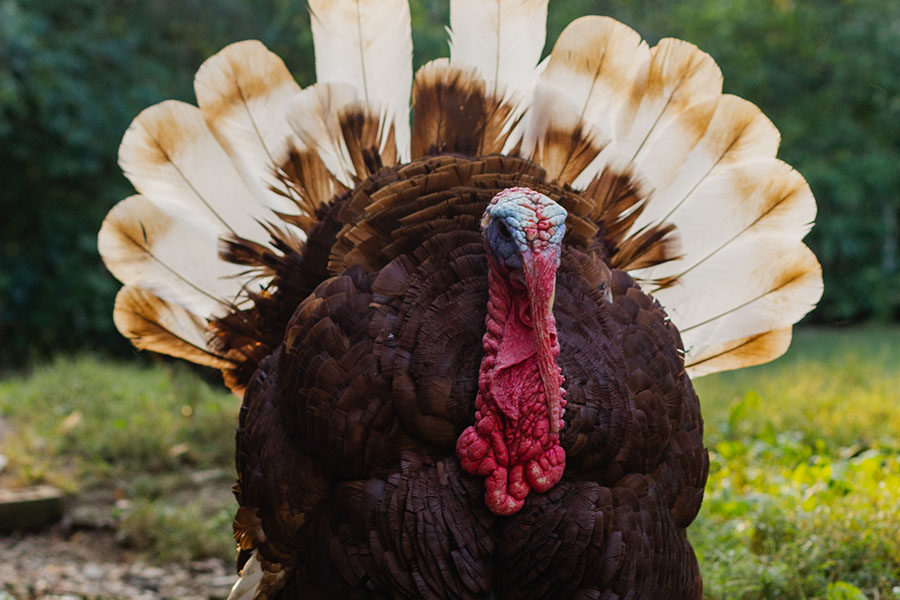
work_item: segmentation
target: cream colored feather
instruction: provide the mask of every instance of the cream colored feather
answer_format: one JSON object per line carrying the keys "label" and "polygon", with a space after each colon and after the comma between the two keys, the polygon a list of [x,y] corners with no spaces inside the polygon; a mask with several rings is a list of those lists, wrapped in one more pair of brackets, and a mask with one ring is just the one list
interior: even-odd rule
{"label": "cream colored feather", "polygon": [[[410,157],[410,127],[409,106],[412,83],[412,43],[409,6],[407,0],[310,0],[311,21],[315,52],[317,79],[319,83],[340,82],[349,84],[355,88],[372,113],[393,124],[398,152],[404,162]],[[386,141],[389,127],[385,127],[382,142]]]}
{"label": "cream colored feather", "polygon": [[119,164],[137,190],[175,218],[187,212],[208,222],[210,227],[221,234],[234,234],[261,242],[268,240],[268,234],[260,223],[276,220],[275,214],[253,200],[253,196],[208,128],[199,109],[186,103],[169,100],[153,106],[140,113],[125,133],[119,151]]}
{"label": "cream colored feather", "polygon": [[728,244],[716,253],[716,260],[710,260],[679,278],[675,284],[652,293],[663,305],[681,332],[688,360],[708,353],[709,348],[726,342],[790,326],[812,309],[822,292],[821,274],[815,257],[804,244],[772,235],[759,234]]}
{"label": "cream colored feather", "polygon": [[108,269],[123,283],[137,285],[168,301],[176,303],[192,313],[206,317],[223,316],[236,305],[245,300],[239,297],[245,283],[241,275],[245,268],[218,260],[216,235],[203,221],[184,215],[174,218],[143,196],[135,195],[119,202],[109,213],[103,223],[98,238],[99,251]]}
{"label": "cream colored feather", "polygon": [[339,116],[343,111],[360,103],[359,91],[348,83],[318,83],[305,89],[292,100],[288,114],[288,121],[290,126],[305,146],[316,151],[328,170],[345,186],[352,187],[356,173],[340,128]]}
{"label": "cream colored feather", "polygon": [[[685,41],[666,39],[650,50],[628,27],[600,17],[586,17],[571,23],[555,46],[539,84],[560,90],[557,103],[535,102],[527,119],[529,126],[522,149],[543,161],[550,172],[558,170],[557,161],[531,150],[559,137],[559,112],[570,112],[573,99],[581,107],[580,117],[609,141],[600,153],[574,180],[574,187],[585,187],[605,168],[617,172],[629,172],[649,190],[649,198],[628,235],[636,235],[650,227],[674,223],[682,255],[659,265],[634,271],[633,275],[661,302],[682,334],[690,373],[697,375],[771,360],[786,349],[790,337],[782,332],[814,307],[822,292],[820,267],[802,241],[815,217],[815,202],[803,178],[775,157],[780,139],[777,130],[755,105],[736,97],[721,94],[722,75],[712,58]],[[580,136],[583,125],[569,127],[570,136]]]}
{"label": "cream colored feather", "polygon": [[529,100],[539,72],[537,67],[545,42],[546,30],[547,0],[450,0],[450,26],[449,31],[451,64],[475,67],[487,83],[486,92],[493,96],[501,95],[504,99],[522,103],[524,109]]}
{"label": "cream colored feather", "polygon": [[788,350],[792,337],[792,327],[785,328],[709,346],[704,354],[694,354],[686,366],[693,378],[717,372],[736,369],[765,363],[783,354]]}
{"label": "cream colored feather", "polygon": [[[821,293],[821,269],[802,242],[815,216],[815,202],[803,178],[775,157],[780,136],[769,120],[751,103],[721,93],[722,76],[713,59],[687,42],[666,39],[651,50],[632,29],[605,17],[587,17],[573,21],[560,37],[548,59],[538,65],[545,38],[546,0],[451,0],[450,65],[477,70],[489,94],[511,101],[499,140],[544,164],[550,177],[583,188],[602,171],[631,174],[650,195],[629,234],[635,236],[655,225],[674,224],[682,256],[633,273],[663,304],[683,334],[690,371],[696,375],[768,360],[787,348],[790,326],[814,305]],[[235,43],[205,62],[194,81],[200,108],[171,100],[148,109],[135,118],[120,147],[120,165],[142,196],[128,199],[112,211],[100,235],[101,252],[114,274],[130,286],[123,305],[168,315],[161,331],[144,331],[144,347],[165,348],[157,339],[174,334],[173,353],[206,363],[198,327],[230,303],[239,303],[252,276],[217,260],[213,241],[233,233],[262,244],[270,243],[265,223],[279,223],[278,214],[296,214],[297,206],[285,200],[311,184],[319,200],[304,199],[304,215],[342,184],[351,187],[366,174],[365,152],[374,144],[390,164],[395,142],[402,162],[410,153],[409,97],[412,79],[409,6],[402,0],[311,0],[318,83],[301,91],[279,59],[257,41]],[[319,164],[316,180],[287,187],[274,173],[293,149]],[[320,176],[323,164],[339,182]],[[310,214],[291,222],[310,223]],[[365,124],[351,134],[350,123]]]}
{"label": "cream colored feather", "polygon": [[[548,0],[451,0],[449,38],[451,65],[460,68],[474,67],[485,82],[486,94],[513,107],[502,130],[503,135],[508,135],[503,151],[509,154],[524,137],[527,122],[519,122],[533,100],[536,83],[547,62],[539,62],[546,38],[546,21]],[[533,147],[537,142],[533,135],[526,143]]]}
{"label": "cream colored feather", "polygon": [[652,134],[665,128],[668,123],[690,107],[708,100],[718,98],[721,93],[722,79],[721,72],[713,59],[690,43],[681,40],[664,39],[650,51],[650,59],[642,67],[632,88],[629,100],[614,116],[615,161],[611,164],[618,167],[627,167],[649,141]]}
{"label": "cream colored feather", "polygon": [[264,600],[270,597],[282,587],[285,574],[283,570],[273,573],[265,571],[259,558],[258,553],[254,550],[243,567],[239,577],[234,584],[226,600]]}
{"label": "cream colored feather", "polygon": [[177,303],[167,301],[150,291],[138,285],[125,285],[117,295],[113,315],[117,329],[132,342],[135,347],[165,354],[190,361],[199,364],[221,369],[233,366],[227,358],[210,349],[207,342],[207,321],[201,316],[191,312]]}
{"label": "cream colored feather", "polygon": [[[591,124],[601,139],[611,141],[615,136],[613,117],[627,104],[635,80],[650,58],[650,49],[635,31],[608,17],[588,16],[575,20],[566,27],[557,41],[539,81],[542,87],[551,87],[575,107],[576,111],[570,118]],[[602,161],[595,161],[581,174],[580,181],[589,182],[603,167]],[[542,137],[543,131],[538,127],[528,132],[526,136]],[[533,107],[532,118],[546,111],[540,107]]]}
{"label": "cream colored feather", "polygon": [[301,88],[294,80],[280,58],[258,41],[251,40],[231,44],[204,62],[195,76],[194,86],[199,106],[206,122],[216,139],[232,160],[244,182],[261,204],[282,213],[296,213],[297,207],[282,194],[270,190],[274,187],[283,193],[288,192],[275,175],[275,169],[285,163],[290,149],[302,150],[302,144],[291,132],[287,122],[287,113],[291,101]]}

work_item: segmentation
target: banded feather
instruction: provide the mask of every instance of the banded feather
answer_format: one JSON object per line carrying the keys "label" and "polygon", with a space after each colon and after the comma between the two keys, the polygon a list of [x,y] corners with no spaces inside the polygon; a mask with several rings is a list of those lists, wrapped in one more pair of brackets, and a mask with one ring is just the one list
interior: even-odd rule
{"label": "banded feather", "polygon": [[321,83],[342,82],[353,86],[371,113],[384,123],[380,142],[385,145],[392,125],[399,157],[404,161],[409,159],[410,136],[409,105],[412,82],[412,44],[409,5],[405,0],[310,0],[311,21],[315,53],[317,82]]}

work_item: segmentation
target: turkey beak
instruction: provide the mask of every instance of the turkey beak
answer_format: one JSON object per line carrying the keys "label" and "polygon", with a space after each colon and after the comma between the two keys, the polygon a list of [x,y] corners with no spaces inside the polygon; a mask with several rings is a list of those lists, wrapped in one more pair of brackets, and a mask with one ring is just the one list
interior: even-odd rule
{"label": "turkey beak", "polygon": [[527,250],[523,256],[523,268],[526,291],[529,301],[534,339],[537,350],[537,358],[548,406],[548,412],[551,432],[558,433],[562,425],[562,409],[559,378],[555,368],[555,358],[559,351],[552,308],[555,296],[556,274],[559,262],[559,246],[550,246],[537,251]]}

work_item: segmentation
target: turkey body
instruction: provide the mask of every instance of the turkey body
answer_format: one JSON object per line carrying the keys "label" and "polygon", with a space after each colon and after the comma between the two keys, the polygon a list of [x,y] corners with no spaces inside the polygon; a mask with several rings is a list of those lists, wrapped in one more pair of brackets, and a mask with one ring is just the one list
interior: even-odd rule
{"label": "turkey body", "polygon": [[[485,508],[481,478],[462,472],[454,450],[458,435],[473,422],[488,298],[487,263],[477,221],[491,197],[509,185],[527,183],[557,200],[578,219],[578,193],[542,181],[541,169],[529,161],[499,157],[446,156],[419,160],[401,168],[382,168],[355,192],[335,199],[309,237],[308,247],[320,249],[296,260],[297,274],[312,291],[297,304],[276,351],[261,362],[245,393],[237,436],[238,498],[241,508],[235,527],[244,548],[256,547],[262,559],[292,568],[280,598],[647,598],[699,598],[701,578],[684,530],[698,512],[708,468],[698,401],[685,371],[680,336],[660,307],[623,271],[606,267],[600,250],[571,227],[560,261],[554,306],[568,406],[560,438],[567,457],[564,479],[547,493],[529,495],[522,510],[510,517],[498,517]],[[359,251],[377,245],[379,253]]]}
{"label": "turkey body", "polygon": [[708,470],[699,403],[689,378],[768,362],[787,351],[794,324],[813,308],[822,293],[821,267],[803,241],[816,215],[815,199],[802,176],[776,157],[780,134],[756,106],[722,91],[722,75],[713,59],[688,42],[665,38],[652,48],[628,27],[604,16],[580,17],[565,28],[543,61],[547,0],[450,0],[449,57],[427,62],[413,76],[411,16],[407,0],[309,0],[318,82],[301,89],[281,60],[257,41],[236,42],[205,61],[194,80],[198,106],[168,100],[140,112],[124,135],[118,161],[138,192],[111,208],[97,240],[107,268],[122,282],[112,317],[135,346],[222,370],[226,385],[243,397],[236,440],[238,579],[228,600],[336,598],[496,598],[697,599],[702,582],[685,530],[698,513]]}

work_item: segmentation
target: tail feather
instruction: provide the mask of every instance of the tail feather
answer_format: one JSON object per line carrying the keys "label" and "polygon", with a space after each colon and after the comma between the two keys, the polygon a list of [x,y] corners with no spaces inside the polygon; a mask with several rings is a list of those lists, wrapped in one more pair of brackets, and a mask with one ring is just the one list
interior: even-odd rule
{"label": "tail feather", "polygon": [[530,104],[533,92],[539,76],[546,64],[539,62],[545,43],[548,0],[451,0],[449,36],[450,64],[461,68],[473,68],[484,81],[486,96],[497,103],[512,106],[504,131],[507,141],[502,152],[511,152],[521,140],[523,129],[519,121]]}
{"label": "tail feather", "polygon": [[450,6],[450,61],[452,65],[474,67],[485,81],[487,94],[525,103],[529,100],[539,72],[537,66],[545,43],[548,0],[452,0]]}
{"label": "tail feather", "polygon": [[137,285],[125,285],[117,294],[113,316],[117,328],[136,347],[180,358],[199,364],[221,369],[233,368],[234,364],[225,356],[210,349],[207,343],[207,320],[191,312],[179,304],[165,300],[154,293]]}
{"label": "tail feather", "polygon": [[475,156],[500,152],[506,144],[516,120],[517,106],[487,92],[485,82],[474,68],[453,65],[447,58],[431,61],[422,66],[416,74],[413,92],[413,125],[412,158],[445,153],[457,153]]}
{"label": "tail feather", "polygon": [[763,234],[731,244],[716,253],[716,257],[681,277],[672,286],[655,291],[654,296],[663,304],[681,333],[689,363],[718,345],[790,326],[812,309],[822,292],[821,270],[815,257],[805,245],[771,235]]}
{"label": "tail feather", "polygon": [[755,105],[736,97],[721,94],[722,74],[713,59],[686,41],[667,39],[649,50],[629,28],[608,19],[588,17],[573,22],[560,36],[537,87],[536,100],[545,85],[564,91],[555,102],[533,102],[527,122],[543,124],[530,133],[539,143],[523,144],[523,150],[554,174],[559,157],[531,150],[549,142],[552,122],[561,123],[559,113],[572,113],[572,99],[581,107],[579,119],[553,130],[553,136],[582,139],[586,123],[593,125],[598,136],[608,139],[604,147],[572,180],[575,188],[595,189],[597,181],[614,173],[629,173],[646,191],[645,201],[626,207],[620,222],[629,222],[629,230],[618,246],[639,249],[644,255],[620,252],[631,264],[631,272],[664,305],[683,338],[690,372],[695,375],[770,360],[786,349],[785,336],[773,334],[796,322],[813,307],[822,293],[821,270],[812,253],[801,243],[815,216],[815,202],[803,178],[775,157],[780,139],[777,130]]}
{"label": "tail feather", "polygon": [[217,234],[203,221],[186,217],[174,218],[145,197],[136,194],[120,202],[111,210],[104,221],[98,236],[99,251],[109,270],[123,283],[139,285],[168,301],[177,303],[193,314],[207,316],[222,316],[239,305],[243,283],[240,276],[244,268],[217,259]]}
{"label": "tail feather", "polygon": [[[554,89],[572,105],[567,113],[571,119],[589,124],[596,130],[598,138],[608,142],[615,138],[613,117],[627,104],[631,90],[644,65],[650,60],[650,49],[634,30],[608,17],[589,16],[577,19],[567,26],[555,44],[547,65],[540,77],[540,86]],[[604,165],[602,160],[593,160],[590,166],[580,170],[578,180],[586,184],[601,172]],[[559,107],[534,106],[532,113],[560,113]],[[532,134],[540,137],[543,132],[539,131]]]}
{"label": "tail feather", "polygon": [[285,572],[281,570],[274,572],[266,571],[259,557],[258,552],[254,550],[242,569],[239,577],[233,586],[226,600],[266,600],[272,597],[284,584]]}
{"label": "tail feather", "polygon": [[701,354],[694,353],[690,360],[686,362],[686,367],[694,378],[717,372],[758,365],[769,361],[787,351],[792,338],[792,327],[787,327],[717,344],[711,345]]}
{"label": "tail feather", "polygon": [[352,187],[357,176],[350,153],[342,133],[339,114],[352,107],[358,107],[361,101],[356,88],[346,83],[318,83],[305,89],[294,97],[289,110],[288,119],[290,126],[306,147],[316,152],[328,170],[345,186]]}
{"label": "tail feather", "polygon": [[412,43],[409,4],[406,0],[310,0],[311,21],[315,53],[317,79],[319,83],[343,82],[356,88],[360,99],[379,120],[386,121],[382,131],[381,146],[385,144],[392,127],[399,156],[405,161],[409,159],[410,136],[409,105],[412,82]]}
{"label": "tail feather", "polygon": [[[775,158],[763,158],[740,164],[724,166],[703,181],[692,193],[697,199],[679,208],[676,221],[682,234],[681,241],[682,256],[659,266],[641,272],[643,277],[650,281],[671,281],[679,279],[691,271],[716,258],[718,252],[729,245],[762,233],[799,243],[810,230],[816,215],[815,199],[805,179],[787,164]],[[741,190],[742,202],[722,202],[717,200],[734,196],[736,188]],[[707,227],[705,223],[716,223],[717,227]]]}
{"label": "tail feather", "polygon": [[594,161],[608,141],[595,126],[578,116],[578,106],[572,103],[567,93],[558,88],[540,83],[535,89],[530,110],[526,118],[520,152],[546,168],[548,179],[570,184]]}
{"label": "tail feather", "polygon": [[[499,151],[532,159],[545,169],[548,178],[582,191],[592,221],[581,229],[595,231],[588,243],[613,266],[627,268],[664,306],[684,337],[687,367],[695,375],[772,359],[787,347],[790,326],[811,308],[822,294],[821,269],[802,241],[815,217],[815,200],[802,177],[775,157],[780,137],[771,122],[751,103],[722,93],[722,74],[713,59],[689,43],[666,38],[652,49],[629,27],[603,17],[584,17],[569,24],[543,63],[547,0],[451,0],[450,58],[433,61],[419,70],[412,90],[410,11],[405,0],[310,0],[318,83],[301,91],[279,58],[253,40],[230,45],[204,63],[194,80],[199,108],[170,100],[143,111],[124,135],[118,161],[140,195],[125,200],[112,210],[99,235],[100,250],[111,271],[125,283],[116,321],[137,345],[207,364],[227,364],[229,347],[207,345],[206,324],[254,302],[246,292],[250,283],[266,287],[256,298],[277,299],[279,280],[248,257],[242,267],[234,249],[249,249],[271,261],[301,255],[305,236],[316,226],[322,206],[382,167],[433,154],[460,153],[475,156]],[[231,241],[232,252],[220,259],[215,246],[222,239]],[[411,88],[414,120],[412,134],[409,118]]]}
{"label": "tail feather", "polygon": [[618,167],[626,167],[634,161],[640,152],[649,142],[654,132],[661,131],[674,119],[694,105],[721,96],[722,73],[713,59],[690,43],[681,40],[665,39],[651,49],[649,59],[642,67],[631,90],[630,98],[613,117],[614,137],[616,141],[615,152],[611,154],[620,164],[613,164]]}
{"label": "tail feather", "polygon": [[153,106],[140,113],[125,133],[119,151],[119,163],[126,175],[138,191],[176,219],[186,213],[208,222],[210,227],[220,232],[258,240],[267,240],[267,234],[260,223],[273,220],[273,213],[261,205],[247,201],[252,195],[209,130],[199,109],[186,103],[169,100]]}
{"label": "tail feather", "polygon": [[302,146],[296,136],[291,136],[287,123],[287,114],[290,101],[301,90],[280,58],[258,41],[251,40],[231,44],[204,62],[195,76],[194,87],[201,112],[211,132],[231,159],[244,182],[260,203],[278,212],[293,213],[297,209],[284,193],[288,191],[277,177],[274,167],[283,164],[291,150],[301,150]]}

